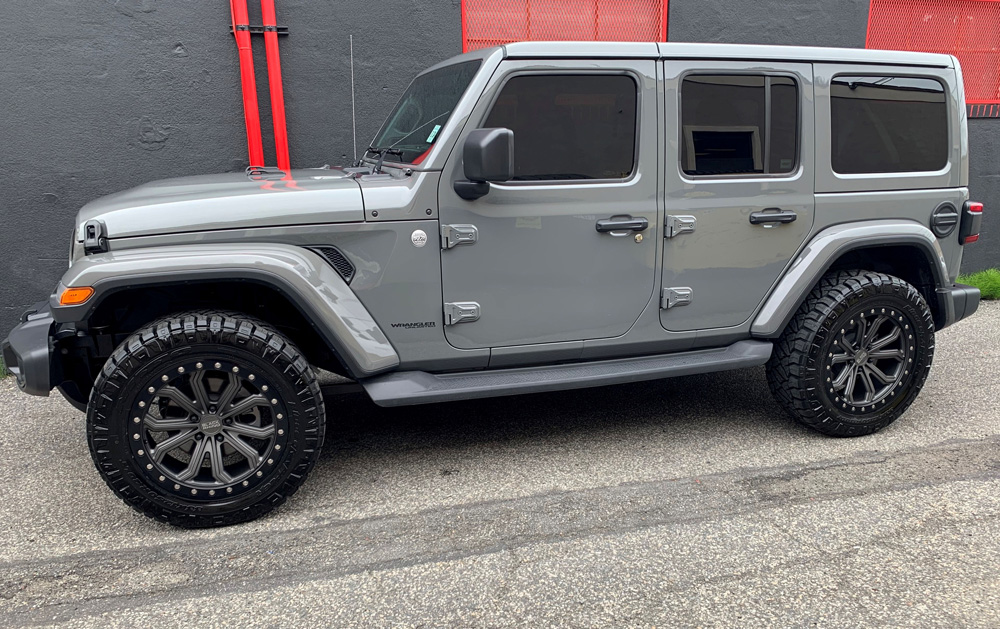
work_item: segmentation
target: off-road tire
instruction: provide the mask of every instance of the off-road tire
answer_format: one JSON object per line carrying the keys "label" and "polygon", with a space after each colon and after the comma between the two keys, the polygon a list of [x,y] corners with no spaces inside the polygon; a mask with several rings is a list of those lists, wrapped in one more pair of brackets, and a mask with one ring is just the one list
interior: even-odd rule
{"label": "off-road tire", "polygon": [[[88,404],[87,429],[89,446],[96,467],[110,488],[131,507],[154,519],[187,528],[217,527],[253,520],[282,504],[303,483],[319,456],[325,434],[325,410],[320,388],[310,365],[295,346],[263,322],[237,313],[191,312],[160,319],[133,333],[113,352],[96,381]],[[175,431],[176,436],[189,429],[197,433],[183,444],[191,449],[188,459],[193,479],[173,481],[184,476],[182,447],[156,452],[171,432],[146,427],[149,420],[159,428],[190,420],[192,426]],[[182,410],[219,405],[209,414],[178,416],[172,401],[181,388],[192,393]],[[238,480],[232,486],[216,485],[219,477]],[[222,419],[227,412],[237,413],[237,407],[250,410]],[[227,385],[235,391],[226,403]],[[191,370],[205,370],[196,380]],[[195,452],[200,452],[201,462],[195,466]],[[258,452],[259,462],[255,468],[253,452]],[[164,458],[154,462],[154,453]],[[191,381],[182,380],[186,371]]]}
{"label": "off-road tire", "polygon": [[[901,416],[918,395],[928,376],[934,353],[934,326],[932,313],[920,292],[904,280],[882,273],[857,270],[832,272],[824,276],[802,304],[776,343],[766,369],[769,386],[775,398],[797,421],[827,435],[844,437],[866,435],[879,431]],[[886,395],[869,406],[858,403],[857,395],[845,396],[848,384],[837,378],[847,369],[856,367],[856,378],[869,377],[861,389],[879,389],[882,385],[864,361],[871,355],[878,356],[895,353],[882,348],[863,352],[858,337],[863,315],[871,326],[881,318],[885,338],[890,338],[893,324],[899,328],[899,340],[888,345],[900,353],[899,378],[888,390],[880,389]],[[835,391],[834,385],[846,387]],[[861,401],[869,399],[867,391]],[[856,349],[851,360],[851,349]]]}

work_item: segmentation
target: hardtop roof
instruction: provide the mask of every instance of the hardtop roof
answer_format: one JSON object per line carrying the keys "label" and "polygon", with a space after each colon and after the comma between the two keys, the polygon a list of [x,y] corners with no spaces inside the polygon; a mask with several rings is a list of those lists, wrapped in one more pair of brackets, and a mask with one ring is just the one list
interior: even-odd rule
{"label": "hardtop roof", "polygon": [[953,67],[952,56],[932,53],[865,49],[794,46],[693,43],[553,41],[549,42],[517,42],[502,46],[506,58],[632,58],[671,59],[717,59],[836,63],[849,63],[941,67]]}

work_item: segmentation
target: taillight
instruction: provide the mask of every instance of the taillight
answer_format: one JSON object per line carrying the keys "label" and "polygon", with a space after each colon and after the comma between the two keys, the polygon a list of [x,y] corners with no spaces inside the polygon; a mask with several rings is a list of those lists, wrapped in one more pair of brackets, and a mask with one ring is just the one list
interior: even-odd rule
{"label": "taillight", "polygon": [[983,204],[979,202],[968,201],[964,204],[959,235],[959,242],[963,245],[978,241],[982,218],[983,208]]}

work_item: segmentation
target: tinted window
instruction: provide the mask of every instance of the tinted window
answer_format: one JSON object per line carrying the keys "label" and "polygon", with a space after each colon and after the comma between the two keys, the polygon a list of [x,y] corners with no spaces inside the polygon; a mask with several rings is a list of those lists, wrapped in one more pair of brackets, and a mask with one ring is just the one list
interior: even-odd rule
{"label": "tinted window", "polygon": [[452,65],[418,76],[410,85],[376,136],[373,146],[380,148],[396,148],[403,153],[398,160],[391,155],[388,160],[411,163],[420,160],[440,135],[442,129],[450,117],[452,111],[469,85],[479,68],[482,61],[476,60]]}
{"label": "tinted window", "polygon": [[796,81],[788,77],[753,75],[693,75],[683,79],[681,95],[681,148],[682,170],[689,175],[776,174],[792,172],[796,168],[798,149],[798,93]]}
{"label": "tinted window", "polygon": [[934,79],[882,76],[837,76],[831,83],[832,161],[833,170],[843,174],[924,171],[939,170],[946,165],[948,157],[948,122],[943,85]]}
{"label": "tinted window", "polygon": [[634,79],[624,75],[524,75],[511,78],[503,88],[483,127],[505,127],[514,131],[514,180],[613,179],[629,177],[634,167],[637,100],[637,88]]}

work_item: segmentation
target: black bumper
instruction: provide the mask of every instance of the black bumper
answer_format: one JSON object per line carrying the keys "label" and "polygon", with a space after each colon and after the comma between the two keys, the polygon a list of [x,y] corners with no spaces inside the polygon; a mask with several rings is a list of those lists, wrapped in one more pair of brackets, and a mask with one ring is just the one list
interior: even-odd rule
{"label": "black bumper", "polygon": [[978,308],[980,301],[980,289],[971,286],[960,284],[955,284],[950,287],[936,289],[940,307],[945,314],[945,327],[972,315]]}
{"label": "black bumper", "polygon": [[52,331],[53,323],[48,302],[40,302],[23,314],[19,325],[13,329],[2,343],[2,351],[4,362],[7,368],[15,377],[20,388],[28,394],[43,396],[48,396],[53,386],[51,377]]}

